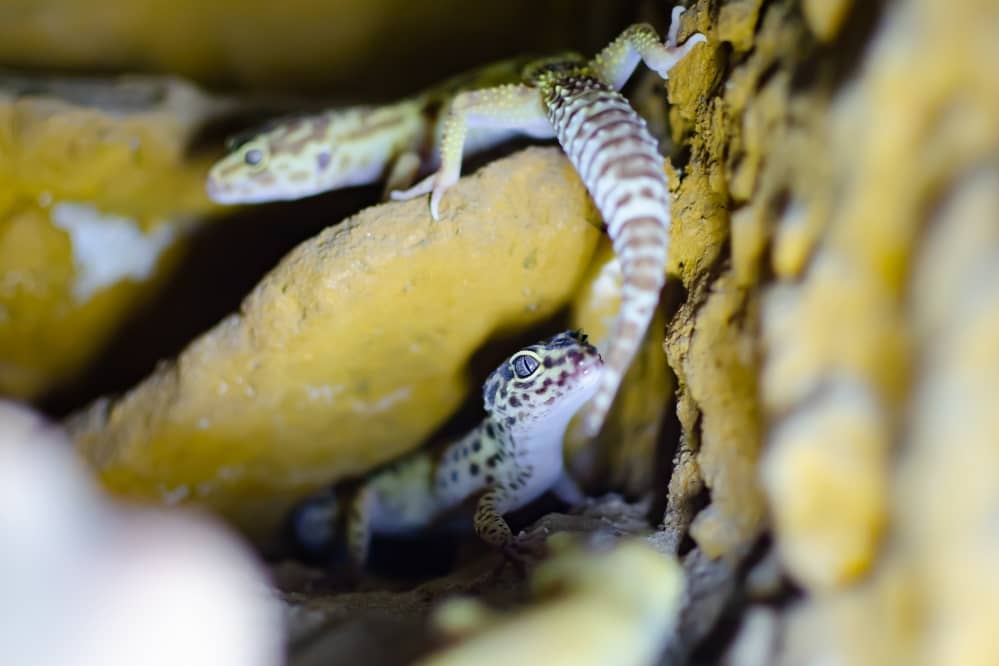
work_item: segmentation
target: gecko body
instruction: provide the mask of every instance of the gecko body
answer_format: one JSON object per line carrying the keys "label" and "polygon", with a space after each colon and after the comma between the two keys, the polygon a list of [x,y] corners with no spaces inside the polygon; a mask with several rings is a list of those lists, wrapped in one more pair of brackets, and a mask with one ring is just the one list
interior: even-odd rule
{"label": "gecko body", "polygon": [[[224,204],[248,204],[298,199],[341,188],[385,182],[385,192],[411,185],[419,175],[433,171],[441,162],[438,148],[441,138],[444,112],[450,99],[462,91],[518,80],[528,58],[519,58],[499,62],[456,76],[428,90],[395,103],[379,106],[353,106],[275,120],[228,142],[226,155],[209,170],[205,190],[214,201]],[[473,154],[490,148],[511,137],[514,132],[472,132],[464,149],[466,154]]]}
{"label": "gecko body", "polygon": [[[563,469],[562,438],[571,417],[594,393],[602,361],[596,349],[579,332],[564,332],[544,341],[521,349],[492,372],[483,386],[483,400],[487,416],[476,428],[441,449],[416,452],[372,474],[350,498],[346,515],[346,537],[351,559],[362,566],[366,560],[372,534],[408,534],[426,527],[471,499],[475,501],[473,523],[476,533],[487,543],[514,555],[518,542],[502,515],[525,505],[550,489],[571,504],[580,502],[582,494]],[[326,493],[296,520],[295,539],[310,545],[327,539],[328,526],[336,511],[330,508],[335,496]]]}
{"label": "gecko body", "polygon": [[406,199],[429,193],[431,215],[438,220],[442,195],[460,176],[463,146],[470,129],[489,128],[505,132],[518,130],[536,137],[555,136],[571,161],[604,218],[622,271],[621,306],[610,337],[600,384],[584,418],[584,429],[593,436],[600,430],[622,380],[651,321],[665,280],[671,218],[669,189],[656,141],[619,91],[641,61],[663,77],[697,44],[707,40],[702,34],[693,35],[682,45],[676,45],[682,8],[675,8],[665,44],[650,24],[632,25],[590,61],[575,54],[535,61],[524,68],[521,82],[459,93],[452,101],[442,132],[440,169],[408,190],[391,194],[396,199]]}

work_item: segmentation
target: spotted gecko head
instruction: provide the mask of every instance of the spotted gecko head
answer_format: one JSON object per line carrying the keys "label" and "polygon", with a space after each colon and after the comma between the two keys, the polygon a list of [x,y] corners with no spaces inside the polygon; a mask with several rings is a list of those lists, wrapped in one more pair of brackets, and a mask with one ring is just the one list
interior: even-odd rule
{"label": "spotted gecko head", "polygon": [[357,173],[363,165],[346,154],[358,151],[350,137],[363,134],[358,128],[364,123],[365,109],[357,107],[308,116],[278,120],[262,128],[230,139],[226,144],[227,154],[210,169],[206,183],[206,190],[210,198],[219,203],[234,204],[298,199],[332,189],[363,183],[375,179],[385,164],[375,164],[373,174]]}
{"label": "spotted gecko head", "polygon": [[560,333],[545,341],[525,347],[504,361],[488,378],[484,387],[484,403],[486,411],[499,420],[519,425],[563,415],[566,421],[594,394],[602,361],[597,349],[588,342],[586,335],[578,331],[569,331]]}

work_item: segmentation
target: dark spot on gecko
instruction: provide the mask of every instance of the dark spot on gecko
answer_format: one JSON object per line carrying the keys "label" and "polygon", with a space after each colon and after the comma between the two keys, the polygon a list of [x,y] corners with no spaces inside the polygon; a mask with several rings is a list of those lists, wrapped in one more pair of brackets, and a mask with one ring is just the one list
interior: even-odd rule
{"label": "dark spot on gecko", "polygon": [[517,421],[517,417],[510,416],[505,419],[506,425],[510,426],[511,427],[515,425]]}
{"label": "dark spot on gecko", "polygon": [[462,459],[467,459],[469,454],[469,451],[467,446],[463,446],[461,450],[461,453]]}
{"label": "dark spot on gecko", "polygon": [[451,480],[453,483],[457,483],[459,476],[459,475],[457,470],[453,470],[451,474]]}
{"label": "dark spot on gecko", "polygon": [[329,152],[324,150],[318,153],[317,158],[317,166],[320,171],[325,171],[329,166],[331,162],[331,156]]}
{"label": "dark spot on gecko", "polygon": [[515,407],[519,407],[521,404],[520,400],[515,396],[511,396],[509,400],[509,402],[510,406]]}
{"label": "dark spot on gecko", "polygon": [[488,422],[485,427],[485,431],[488,437],[495,438],[495,428],[492,422]]}
{"label": "dark spot on gecko", "polygon": [[481,440],[476,439],[472,444],[472,448],[473,452],[479,452],[481,449],[482,443],[481,445]]}
{"label": "dark spot on gecko", "polygon": [[494,476],[491,474],[487,474],[484,478],[485,483],[488,485],[492,485],[494,481]]}
{"label": "dark spot on gecko", "polygon": [[473,463],[469,465],[469,471],[472,476],[476,476],[479,472],[479,467],[477,464]]}

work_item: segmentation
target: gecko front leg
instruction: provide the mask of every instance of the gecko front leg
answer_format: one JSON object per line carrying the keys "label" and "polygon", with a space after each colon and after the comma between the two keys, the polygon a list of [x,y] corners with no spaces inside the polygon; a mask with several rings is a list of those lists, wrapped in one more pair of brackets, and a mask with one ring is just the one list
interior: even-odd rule
{"label": "gecko front leg", "polygon": [[474,529],[477,535],[488,544],[496,548],[506,548],[513,542],[514,538],[508,524],[499,512],[497,508],[502,499],[501,493],[495,489],[484,492],[477,502],[473,520]]}
{"label": "gecko front leg", "polygon": [[542,533],[514,536],[506,520],[502,516],[499,509],[505,498],[501,490],[487,490],[480,498],[476,506],[473,522],[476,533],[482,540],[501,551],[506,559],[514,563],[522,572],[527,561],[533,555],[540,555],[544,550],[547,535]]}
{"label": "gecko front leg", "polygon": [[444,192],[459,179],[464,145],[468,129],[472,127],[493,128],[503,130],[518,130],[537,138],[549,138],[554,136],[538,91],[533,87],[521,84],[510,84],[496,87],[461,93],[454,98],[443,126],[440,153],[440,169],[408,190],[392,192],[391,197],[395,200],[405,200],[431,192],[430,208],[433,219],[439,220],[439,205]]}
{"label": "gecko front leg", "polygon": [[665,43],[661,43],[658,33],[652,26],[646,23],[631,25],[617,38],[607,46],[590,62],[590,66],[599,77],[616,90],[620,90],[634,71],[640,60],[664,79],[668,79],[669,71],[697,45],[708,40],[701,32],[690,36],[683,45],[677,45],[680,16],[686,11],[681,7],[674,7]]}
{"label": "gecko front leg", "polygon": [[377,498],[373,488],[367,485],[359,489],[350,504],[350,512],[347,518],[347,530],[346,534],[348,550],[352,561],[358,568],[363,568],[367,559],[371,537],[371,526],[372,516]]}

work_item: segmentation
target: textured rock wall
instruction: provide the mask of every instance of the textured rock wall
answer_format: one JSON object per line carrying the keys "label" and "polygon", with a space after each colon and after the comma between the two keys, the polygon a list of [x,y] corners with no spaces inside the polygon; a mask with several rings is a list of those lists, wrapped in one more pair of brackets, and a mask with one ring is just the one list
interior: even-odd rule
{"label": "textured rock wall", "polygon": [[[598,452],[570,438],[570,464],[592,484],[640,492],[651,485],[669,491],[663,527],[650,537],[663,552],[676,552],[689,534],[685,606],[665,663],[683,663],[701,641],[724,653],[726,632],[710,633],[726,605],[738,633],[727,663],[993,663],[998,594],[993,522],[999,504],[995,434],[999,428],[999,85],[999,10],[992,1],[911,0],[880,3],[707,0],[691,4],[681,34],[702,30],[710,40],[671,74],[667,115],[660,86],[635,105],[668,122],[667,168],[676,197],[664,328],[655,331]],[[419,444],[473,390],[468,363],[489,339],[527,332],[567,305],[573,322],[599,330],[615,301],[600,286],[613,279],[592,208],[570,166],[553,148],[528,151],[490,165],[449,192],[456,216],[444,225],[429,225],[423,201],[372,208],[304,243],[262,280],[240,308],[119,400],[102,400],[69,422],[79,447],[110,488],[135,497],[206,505],[255,534],[268,533],[291,498],[331,478],[358,473]],[[24,285],[23,261],[61,266],[57,305],[80,291],[80,275],[66,269],[71,253],[40,192],[26,188],[3,229],[5,285]],[[19,309],[34,316],[5,350],[63,322],[48,300]],[[663,420],[680,432],[668,479],[652,468],[657,429]],[[428,601],[416,591],[398,614],[422,623]],[[37,379],[3,390],[28,396],[60,375],[48,369]],[[676,379],[675,415],[663,416],[670,385],[663,355]],[[177,194],[163,200],[200,216],[202,203]],[[579,627],[568,627],[551,644],[584,645]],[[82,359],[102,334],[79,324]],[[621,530],[621,518],[602,516],[593,523]],[[68,175],[52,179],[51,189],[75,181]],[[331,618],[349,607],[333,598]],[[138,207],[135,216],[166,214]]]}

